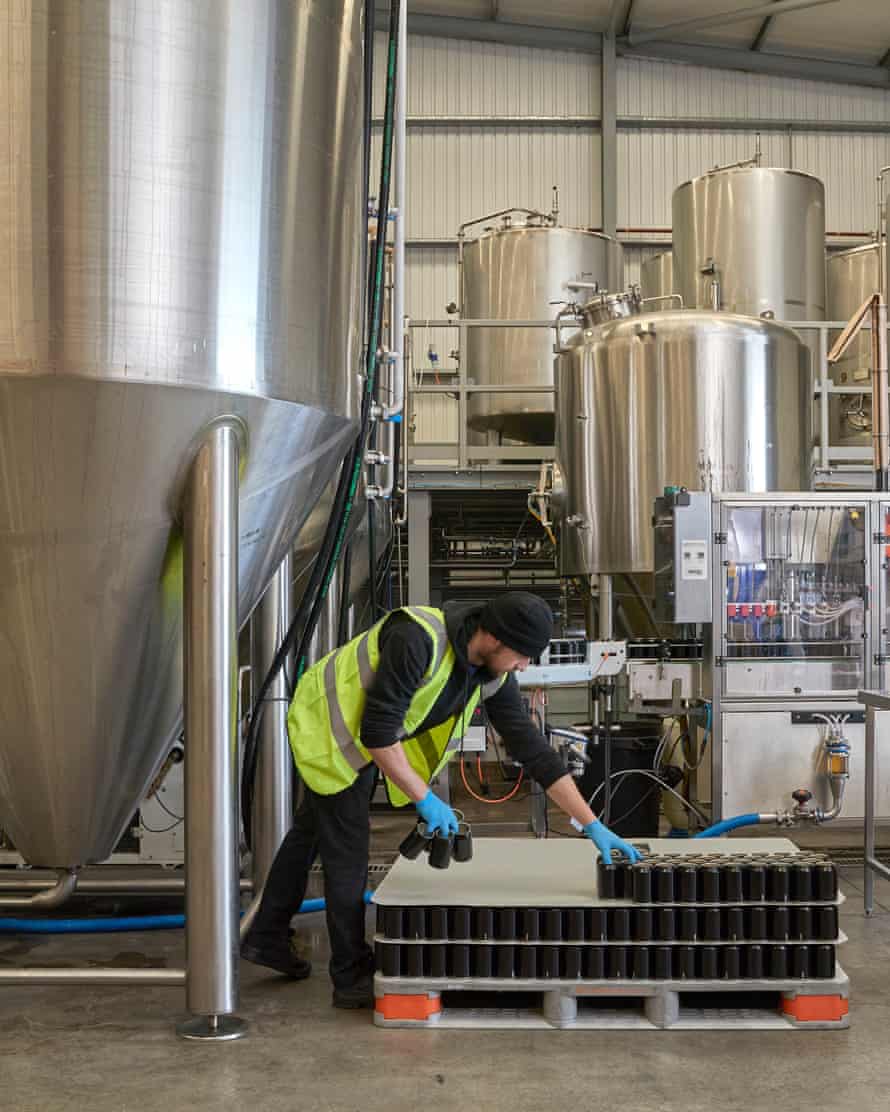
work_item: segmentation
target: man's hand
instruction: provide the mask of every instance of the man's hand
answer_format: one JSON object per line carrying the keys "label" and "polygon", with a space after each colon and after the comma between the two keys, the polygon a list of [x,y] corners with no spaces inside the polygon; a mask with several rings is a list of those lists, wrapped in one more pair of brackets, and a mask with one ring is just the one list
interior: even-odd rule
{"label": "man's hand", "polygon": [[583,827],[583,832],[597,847],[605,864],[612,864],[612,850],[617,851],[623,854],[631,864],[641,859],[641,854],[631,845],[620,838],[598,820],[596,818]]}
{"label": "man's hand", "polygon": [[453,809],[430,790],[423,799],[415,803],[416,809],[426,824],[427,829],[430,834],[437,833],[447,836],[458,832],[458,821]]}

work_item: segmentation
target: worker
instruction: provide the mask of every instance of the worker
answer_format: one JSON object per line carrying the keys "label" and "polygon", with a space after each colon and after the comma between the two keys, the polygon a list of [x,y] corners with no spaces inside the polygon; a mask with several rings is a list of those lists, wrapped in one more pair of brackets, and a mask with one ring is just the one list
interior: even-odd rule
{"label": "worker", "polygon": [[241,949],[242,957],[298,980],[309,976],[311,965],[293,952],[289,936],[290,919],[304,898],[309,871],[318,853],[323,864],[334,1007],[373,1007],[373,952],[366,942],[364,901],[370,840],[369,808],[378,770],[385,778],[390,801],[397,806],[412,803],[430,832],[455,833],[459,824],[454,811],[427,786],[446,761],[449,743],[460,735],[481,697],[488,717],[512,757],[582,829],[608,863],[613,849],[634,862],[640,854],[596,819],[557,754],[534,723],[522,701],[514,672],[522,671],[549,645],[553,615],[543,600],[532,594],[512,591],[484,604],[448,604],[444,610],[415,606],[393,610],[370,629],[312,666],[299,681],[287,718],[290,741],[304,793],[293,824],[270,869],[258,911]]}

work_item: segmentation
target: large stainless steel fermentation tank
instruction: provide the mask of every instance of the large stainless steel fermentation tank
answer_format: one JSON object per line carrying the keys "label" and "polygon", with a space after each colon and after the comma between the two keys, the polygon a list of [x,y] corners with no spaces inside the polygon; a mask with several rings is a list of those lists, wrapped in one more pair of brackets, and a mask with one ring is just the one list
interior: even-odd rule
{"label": "large stainless steel fermentation tank", "polygon": [[[205,949],[226,975],[189,1000],[191,1010],[209,1014],[233,1010],[233,950],[226,891],[236,858],[234,707],[225,691],[213,705],[215,676],[230,687],[234,635],[291,545],[349,442],[359,314],[359,254],[364,228],[361,183],[361,4],[356,0],[252,0],[250,4],[149,0],[28,0],[5,7],[0,45],[0,131],[9,162],[0,210],[0,593],[4,637],[0,651],[0,823],[29,862],[72,869],[110,854],[183,721],[183,607],[192,616],[186,653],[190,682],[213,681],[187,716],[186,761],[198,762],[207,733],[227,755],[202,793],[188,790],[190,824],[200,803],[211,829],[190,826],[188,923],[207,907],[226,926],[189,949],[197,963]],[[223,836],[213,868],[192,856]]]}
{"label": "large stainless steel fermentation tank", "polygon": [[[549,215],[527,214],[525,223],[515,224],[509,217],[462,245],[461,314],[466,319],[543,321],[554,318],[560,303],[572,302],[583,296],[569,286],[574,283],[614,290],[623,287],[623,250],[612,237],[584,229],[557,226]],[[468,377],[477,384],[553,386],[553,334],[549,329],[509,328],[469,328],[465,356]],[[554,442],[553,394],[543,393],[474,393],[468,404],[468,422],[472,429],[485,432],[492,429],[506,438],[534,444]]]}
{"label": "large stainless steel fermentation tank", "polygon": [[675,285],[673,263],[673,252],[669,250],[655,255],[643,262],[640,269],[640,284],[641,294],[644,299],[653,298],[665,298],[675,293]]}
{"label": "large stainless steel fermentation tank", "polygon": [[651,520],[653,500],[665,485],[681,485],[693,490],[756,492],[805,489],[807,473],[806,394],[810,357],[794,331],[765,320],[706,311],[667,311],[633,316],[586,329],[569,342],[556,360],[558,394],[557,455],[565,486],[561,554],[563,575],[651,571],[653,558]]}
{"label": "large stainless steel fermentation tank", "polygon": [[732,313],[754,316],[769,314],[782,321],[825,320],[826,301],[824,256],[825,220],[824,186],[819,179],[799,171],[746,164],[712,171],[679,186],[673,194],[673,262],[675,285],[687,308],[720,308]]}

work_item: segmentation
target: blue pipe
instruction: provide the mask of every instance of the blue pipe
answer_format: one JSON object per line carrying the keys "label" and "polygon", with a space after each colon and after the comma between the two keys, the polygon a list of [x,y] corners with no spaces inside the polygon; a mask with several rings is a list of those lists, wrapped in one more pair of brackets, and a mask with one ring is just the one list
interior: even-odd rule
{"label": "blue pipe", "polygon": [[696,838],[711,837],[719,836],[741,827],[760,824],[760,814],[754,813],[740,815],[718,822],[695,835]]}
{"label": "blue pipe", "polygon": [[[185,916],[181,914],[138,916],[118,918],[31,919],[0,918],[0,933],[73,934],[106,933],[174,929],[182,929],[185,925]],[[305,899],[298,910],[299,914],[321,911],[326,907],[324,898]],[[371,903],[372,892],[366,889],[363,902]]]}

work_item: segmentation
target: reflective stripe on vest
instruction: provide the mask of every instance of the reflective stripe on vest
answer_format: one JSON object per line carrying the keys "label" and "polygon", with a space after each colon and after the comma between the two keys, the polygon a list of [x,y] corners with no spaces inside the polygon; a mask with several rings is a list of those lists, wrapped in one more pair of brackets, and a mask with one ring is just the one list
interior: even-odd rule
{"label": "reflective stripe on vest", "polygon": [[[349,786],[359,770],[371,760],[369,751],[360,743],[360,725],[367,692],[373,682],[379,660],[378,639],[385,617],[366,632],[319,661],[302,677],[288,713],[288,729],[295,761],[306,784],[319,794],[333,794]],[[428,716],[453,671],[454,653],[448,639],[442,611],[427,607],[407,607],[402,609],[429,634],[434,649],[424,678],[410,702],[400,734],[410,765],[427,781],[449,760],[448,745],[453,735],[460,738],[480,696],[489,698],[507,678],[505,674],[475,690],[462,711],[430,730],[413,734]],[[397,806],[408,802],[408,798],[390,783],[390,798]]]}

